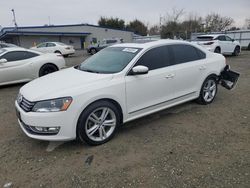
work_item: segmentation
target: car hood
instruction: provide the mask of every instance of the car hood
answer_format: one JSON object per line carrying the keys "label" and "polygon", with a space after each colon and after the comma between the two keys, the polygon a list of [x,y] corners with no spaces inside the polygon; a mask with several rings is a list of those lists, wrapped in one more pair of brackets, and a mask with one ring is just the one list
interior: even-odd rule
{"label": "car hood", "polygon": [[82,92],[87,91],[94,88],[96,84],[103,86],[114,77],[112,74],[103,74],[91,73],[79,70],[72,67],[41,77],[30,82],[25,85],[20,89],[20,93],[29,101],[36,101],[49,99],[63,97],[67,96],[78,95],[78,92],[75,93],[75,90],[78,90]]}

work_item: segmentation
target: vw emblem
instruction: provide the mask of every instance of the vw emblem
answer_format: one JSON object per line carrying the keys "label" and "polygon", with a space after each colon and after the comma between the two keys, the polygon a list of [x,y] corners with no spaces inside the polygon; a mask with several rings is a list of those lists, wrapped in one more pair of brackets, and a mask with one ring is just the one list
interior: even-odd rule
{"label": "vw emblem", "polygon": [[21,96],[20,94],[17,99],[18,104],[20,104],[22,102],[23,98],[22,94]]}

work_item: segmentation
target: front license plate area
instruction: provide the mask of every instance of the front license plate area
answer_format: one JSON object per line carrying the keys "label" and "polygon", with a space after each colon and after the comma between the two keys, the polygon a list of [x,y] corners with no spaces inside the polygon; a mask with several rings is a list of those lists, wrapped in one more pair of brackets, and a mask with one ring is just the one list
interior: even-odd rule
{"label": "front license plate area", "polygon": [[229,90],[233,89],[235,86],[239,78],[240,74],[229,69],[229,68],[228,64],[222,72],[221,71],[221,76],[220,81],[222,82],[220,82],[222,86]]}

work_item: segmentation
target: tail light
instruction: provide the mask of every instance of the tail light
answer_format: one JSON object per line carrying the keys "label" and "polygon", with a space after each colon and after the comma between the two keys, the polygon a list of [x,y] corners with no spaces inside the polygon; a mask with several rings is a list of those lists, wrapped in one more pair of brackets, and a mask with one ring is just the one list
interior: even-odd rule
{"label": "tail light", "polygon": [[204,43],[203,45],[211,45],[215,42],[206,42],[208,43]]}

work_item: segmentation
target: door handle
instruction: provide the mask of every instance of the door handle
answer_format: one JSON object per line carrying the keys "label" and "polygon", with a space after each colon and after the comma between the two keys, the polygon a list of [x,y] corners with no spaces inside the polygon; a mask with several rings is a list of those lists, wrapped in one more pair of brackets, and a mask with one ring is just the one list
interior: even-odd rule
{"label": "door handle", "polygon": [[201,66],[200,65],[199,70],[205,70],[207,68],[205,66]]}
{"label": "door handle", "polygon": [[165,76],[166,79],[170,79],[174,77],[176,75],[174,74],[167,74],[169,75]]}

